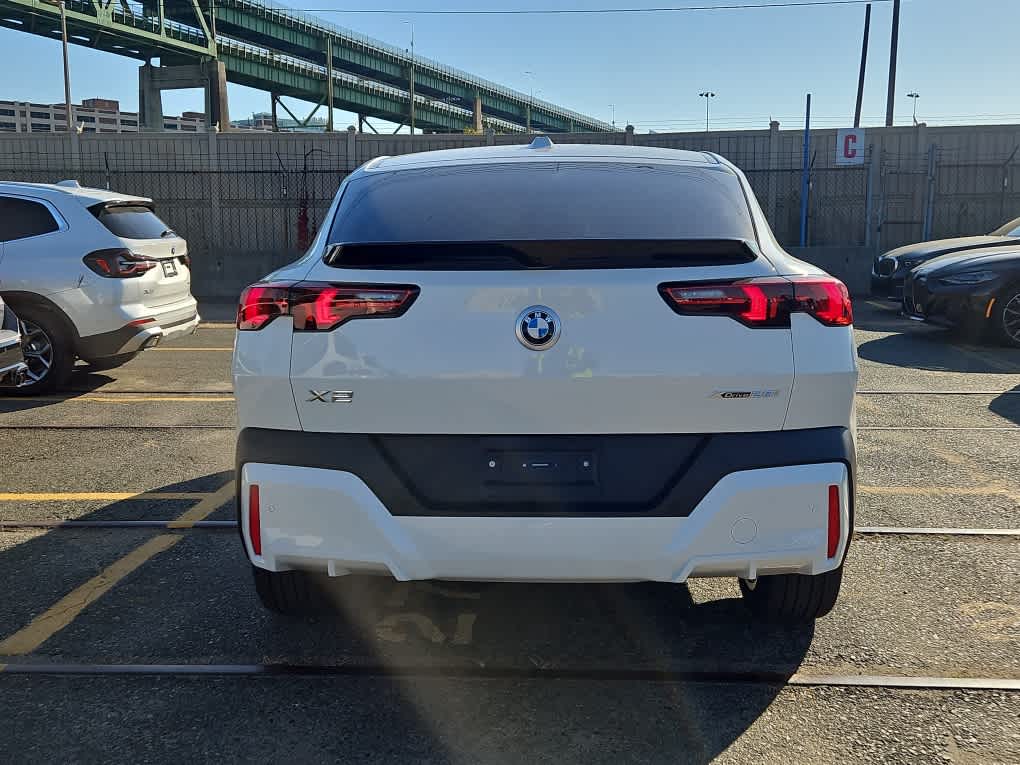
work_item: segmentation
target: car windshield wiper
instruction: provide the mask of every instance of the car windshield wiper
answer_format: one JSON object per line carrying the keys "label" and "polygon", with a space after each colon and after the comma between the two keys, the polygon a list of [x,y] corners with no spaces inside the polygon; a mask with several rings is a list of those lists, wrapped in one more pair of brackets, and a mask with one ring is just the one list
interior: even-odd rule
{"label": "car windshield wiper", "polygon": [[172,235],[176,237],[176,232],[169,228],[165,230],[160,234],[160,238],[165,238]]}

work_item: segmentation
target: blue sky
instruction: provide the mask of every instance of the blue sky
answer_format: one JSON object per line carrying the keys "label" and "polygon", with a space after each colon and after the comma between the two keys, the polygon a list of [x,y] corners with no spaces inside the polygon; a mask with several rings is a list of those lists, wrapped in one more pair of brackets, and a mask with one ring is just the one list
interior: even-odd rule
{"label": "blue sky", "polygon": [[[719,128],[765,128],[771,115],[790,128],[801,122],[805,92],[813,93],[813,123],[824,128],[851,124],[865,8],[855,5],[646,14],[534,16],[408,16],[318,12],[320,17],[398,46],[409,45],[409,25],[403,19],[414,20],[417,53],[527,92],[533,83],[537,96],[609,121],[614,103],[617,124],[634,123],[639,130],[698,130],[704,126],[704,102],[697,93],[713,89],[712,124]],[[919,91],[918,116],[931,124],[1020,122],[1020,46],[1015,35],[1020,26],[1020,1],[1010,0],[904,0],[895,106],[899,124],[910,123],[911,103],[905,93]],[[55,103],[63,99],[59,42],[0,28],[0,98]],[[631,0],[426,0],[416,3],[409,0],[271,0],[294,8],[565,8],[727,4],[734,0],[643,2]],[[128,111],[137,109],[137,62],[71,45],[72,98],[116,97]],[[892,3],[876,2],[873,7],[871,44],[864,104],[864,125],[883,122]],[[231,84],[230,105],[232,119],[268,109],[269,95]],[[164,111],[168,114],[204,108],[201,91],[164,92]],[[337,110],[337,125],[350,124],[352,117]]]}

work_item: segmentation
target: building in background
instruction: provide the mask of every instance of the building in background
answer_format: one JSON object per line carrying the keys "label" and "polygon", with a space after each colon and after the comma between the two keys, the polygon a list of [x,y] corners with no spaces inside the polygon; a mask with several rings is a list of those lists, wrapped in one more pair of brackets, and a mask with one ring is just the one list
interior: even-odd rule
{"label": "building in background", "polygon": [[[41,104],[0,100],[0,131],[13,132],[62,132],[66,130],[66,113],[64,104]],[[138,113],[121,111],[119,102],[115,100],[94,98],[83,100],[81,104],[72,104],[72,120],[81,132],[117,133],[122,132],[138,132]],[[205,115],[199,112],[185,112],[180,116],[163,116],[163,129],[167,131],[205,132]]]}
{"label": "building in background", "polygon": [[[253,131],[270,131],[274,130],[272,114],[268,112],[256,112],[249,118],[231,121],[231,127],[238,130]],[[277,118],[277,129],[281,131],[296,132],[324,132],[327,125],[326,119],[321,117],[313,117],[304,125],[290,118]]]}

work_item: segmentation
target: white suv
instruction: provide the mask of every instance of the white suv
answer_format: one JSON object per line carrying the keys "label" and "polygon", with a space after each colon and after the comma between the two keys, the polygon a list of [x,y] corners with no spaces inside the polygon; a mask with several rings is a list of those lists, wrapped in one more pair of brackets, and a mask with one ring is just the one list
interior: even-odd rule
{"label": "white suv", "polygon": [[374,160],[346,178],[309,253],[242,293],[233,367],[239,422],[237,465],[240,530],[263,604],[290,613],[316,604],[324,576],[379,572],[403,580],[435,579],[582,582],[654,581],[679,583],[696,576],[739,576],[746,600],[758,614],[779,619],[811,619],[827,613],[836,601],[853,519],[855,350],[849,297],[843,283],[785,253],[775,241],[744,175],[714,154],[619,146],[555,146],[541,137],[531,145],[431,152]]}
{"label": "white suv", "polygon": [[53,185],[0,181],[0,295],[14,310],[23,323],[23,350],[28,367],[28,382],[17,390],[30,394],[59,387],[67,381],[77,356],[99,370],[119,366],[163,339],[194,332],[199,322],[196,300],[191,296],[188,244],[154,214],[152,200],[81,186],[72,180]]}

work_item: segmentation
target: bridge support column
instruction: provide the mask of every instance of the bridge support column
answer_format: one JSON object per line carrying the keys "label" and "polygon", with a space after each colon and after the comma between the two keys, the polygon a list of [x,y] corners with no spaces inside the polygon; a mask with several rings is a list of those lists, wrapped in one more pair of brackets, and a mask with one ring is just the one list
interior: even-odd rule
{"label": "bridge support column", "polygon": [[161,131],[163,127],[163,118],[161,98],[161,90],[155,81],[156,68],[147,62],[139,68],[139,129],[143,131]]}
{"label": "bridge support column", "polygon": [[475,93],[473,114],[474,122],[473,128],[476,133],[481,133],[482,129],[482,107],[480,94],[477,92]]}
{"label": "bridge support column", "polygon": [[214,125],[218,125],[220,133],[230,130],[230,124],[226,81],[225,66],[221,61],[213,60],[205,63],[206,77],[205,95],[207,124],[210,128]]}
{"label": "bridge support column", "polygon": [[201,88],[205,91],[205,112],[208,129],[218,124],[220,131],[229,130],[229,118],[225,71],[223,63],[213,59],[201,64],[166,67],[155,67],[147,63],[139,68],[139,126],[141,130],[163,130],[163,118],[161,98],[161,91],[170,89]]}

